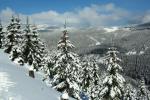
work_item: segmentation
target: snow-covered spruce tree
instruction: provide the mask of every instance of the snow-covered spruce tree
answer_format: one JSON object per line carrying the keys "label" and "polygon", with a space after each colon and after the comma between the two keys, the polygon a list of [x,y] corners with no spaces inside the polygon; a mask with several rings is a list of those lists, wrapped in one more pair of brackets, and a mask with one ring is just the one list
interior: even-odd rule
{"label": "snow-covered spruce tree", "polygon": [[99,68],[95,61],[95,59],[92,63],[93,70],[92,68],[93,81],[91,85],[91,93],[90,91],[91,96],[91,100],[99,100],[99,96],[98,95],[100,91],[101,84],[100,83],[100,78],[98,72],[99,72]]}
{"label": "snow-covered spruce tree", "polygon": [[63,32],[63,36],[62,36],[60,41],[58,43],[58,53],[55,57],[55,62],[53,67],[54,75],[53,81],[52,83],[54,88],[57,89],[57,90],[62,92],[66,90],[70,96],[74,97],[79,99],[79,80],[80,72],[81,68],[79,59],[78,55],[74,53],[71,51],[74,47],[73,43],[72,45],[68,38],[68,33],[66,29]]}
{"label": "snow-covered spruce tree", "polygon": [[137,99],[138,100],[150,100],[150,93],[146,87],[144,78],[142,78],[142,81],[141,79],[140,84],[139,88],[140,88],[138,92]]}
{"label": "snow-covered spruce tree", "polygon": [[82,75],[82,81],[81,88],[82,86],[82,91],[86,92],[89,97],[90,100],[97,100],[99,97],[98,96],[100,89],[100,79],[98,74],[99,68],[96,62],[94,61],[96,60],[91,60],[91,59],[88,61],[84,60],[82,63],[82,70],[83,68]]}
{"label": "snow-covered spruce tree", "polygon": [[42,69],[44,73],[43,81],[49,82],[47,83],[51,85],[51,83],[53,81],[51,81],[54,77],[55,73],[56,74],[53,69],[53,67],[57,58],[56,54],[57,56],[57,53],[60,53],[55,49],[52,50],[44,56],[47,56],[43,58],[45,58],[43,64],[44,62],[44,66],[40,69]]}
{"label": "snow-covered spruce tree", "polygon": [[0,48],[3,48],[4,44],[5,36],[4,37],[5,32],[3,31],[3,27],[1,23],[1,19],[0,22]]}
{"label": "snow-covered spruce tree", "polygon": [[21,47],[21,53],[22,51],[21,58],[23,59],[23,63],[25,63],[29,64],[32,68],[33,69],[38,70],[42,65],[43,67],[43,61],[46,53],[45,48],[45,47],[44,43],[40,40],[38,36],[38,32],[36,26],[34,25],[31,26],[28,22],[28,17],[27,19],[27,23],[24,30],[24,38],[23,43]]}
{"label": "snow-covered spruce tree", "polygon": [[49,53],[47,53],[44,58],[43,65],[41,68],[41,69],[44,73],[43,81],[47,80],[45,81],[49,82],[52,78],[53,80],[53,74],[54,76],[53,71],[53,67],[54,63],[53,56],[48,54]]}
{"label": "snow-covered spruce tree", "polygon": [[4,51],[9,54],[14,50],[14,52],[17,46],[18,48],[20,43],[21,37],[21,31],[20,27],[21,29],[20,19],[16,17],[12,16],[10,24],[7,26],[7,29],[5,43],[6,41]]}
{"label": "snow-covered spruce tree", "polygon": [[119,74],[119,70],[122,70],[122,67],[117,63],[120,61],[122,61],[117,57],[116,53],[118,53],[118,51],[116,51],[116,49],[112,47],[108,52],[108,56],[106,58],[108,69],[107,67],[108,74],[104,80],[103,83],[102,89],[100,93],[100,96],[102,100],[120,100],[122,98],[124,91],[124,85],[125,79]]}
{"label": "snow-covered spruce tree", "polygon": [[4,52],[8,53],[10,57],[11,60],[13,61],[17,59],[20,63],[21,65],[22,63],[22,59],[20,59],[21,52],[20,48],[22,44],[23,36],[21,29],[21,26],[19,16],[17,17],[12,16],[11,21],[12,22],[8,25],[5,39]]}
{"label": "snow-covered spruce tree", "polygon": [[127,84],[125,88],[125,92],[124,95],[123,100],[136,100],[136,94],[137,96],[136,89],[133,88],[131,84]]}
{"label": "snow-covered spruce tree", "polygon": [[83,68],[82,77],[82,85],[81,83],[82,87],[81,85],[83,91],[87,92],[89,87],[90,87],[91,82],[92,84],[91,70],[90,62],[85,60],[83,61],[82,62],[82,70]]}

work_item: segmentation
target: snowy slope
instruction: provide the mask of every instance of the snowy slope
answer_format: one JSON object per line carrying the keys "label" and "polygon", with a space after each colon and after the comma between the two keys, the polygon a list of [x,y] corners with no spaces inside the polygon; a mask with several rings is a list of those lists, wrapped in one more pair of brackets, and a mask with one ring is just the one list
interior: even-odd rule
{"label": "snowy slope", "polygon": [[[49,87],[43,82],[39,79],[38,78],[36,79],[31,78],[27,75],[28,71],[28,70],[23,67],[20,66],[15,64],[9,60],[7,54],[4,54],[2,50],[0,50],[0,100],[59,100],[58,98],[61,94]],[[36,74],[36,77],[38,77],[40,76]]]}

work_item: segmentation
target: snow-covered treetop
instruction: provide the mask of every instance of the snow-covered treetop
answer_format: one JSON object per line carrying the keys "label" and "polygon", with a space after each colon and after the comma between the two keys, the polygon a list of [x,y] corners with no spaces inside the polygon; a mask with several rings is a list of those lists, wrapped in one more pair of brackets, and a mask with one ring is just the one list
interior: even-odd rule
{"label": "snow-covered treetop", "polygon": [[144,77],[143,76],[140,82],[139,89],[139,90],[137,94],[138,100],[150,100],[150,92],[147,88],[146,86]]}
{"label": "snow-covered treetop", "polygon": [[1,19],[0,21],[0,31],[1,31],[3,27],[2,26]]}
{"label": "snow-covered treetop", "polygon": [[118,49],[114,47],[110,47],[112,48],[109,48],[107,54],[114,53],[120,53],[116,50]]}
{"label": "snow-covered treetop", "polygon": [[26,22],[26,26],[24,30],[26,33],[30,33],[31,29],[30,30],[29,18],[27,16]]}
{"label": "snow-covered treetop", "polygon": [[[39,38],[38,33],[36,25],[33,25],[29,24],[29,18],[27,16],[26,25],[24,31],[25,33],[23,34],[27,37],[25,38],[31,40],[32,38],[32,41],[39,42],[41,42],[40,39],[39,40],[38,36]],[[42,44],[43,43],[41,43],[41,44]]]}
{"label": "snow-covered treetop", "polygon": [[110,71],[111,71],[112,67],[114,67],[112,68],[117,70],[115,71],[122,70],[122,67],[117,63],[121,61],[121,59],[117,57],[117,53],[120,53],[116,50],[117,49],[113,47],[108,49],[110,50],[107,52],[108,56],[107,54],[105,61],[106,59],[106,63],[108,66],[107,70]]}
{"label": "snow-covered treetop", "polygon": [[11,22],[7,28],[8,30],[13,32],[14,31],[18,31],[16,30],[20,29],[21,25],[20,26],[20,21],[19,16],[17,17],[12,16],[11,21]]}
{"label": "snow-covered treetop", "polygon": [[67,52],[71,50],[71,49],[75,47],[69,40],[69,38],[67,30],[65,29],[63,32],[63,36],[62,36],[60,41],[58,43],[58,47],[57,45],[58,49],[58,50],[62,50],[63,52]]}
{"label": "snow-covered treetop", "polygon": [[2,29],[3,31],[3,27],[0,20],[0,33],[3,33]]}
{"label": "snow-covered treetop", "polygon": [[146,88],[145,81],[143,77],[142,80],[140,82],[140,92],[144,95],[146,95],[146,90],[147,92]]}
{"label": "snow-covered treetop", "polygon": [[135,87],[134,89],[133,86],[130,84],[126,84],[125,89],[125,91],[124,95],[123,100],[138,100],[136,99],[137,97],[136,93],[137,94]]}
{"label": "snow-covered treetop", "polygon": [[35,25],[31,26],[32,28],[33,34],[37,36],[38,36],[37,26]]}
{"label": "snow-covered treetop", "polygon": [[113,60],[116,61],[120,61],[122,60],[118,58],[117,55],[119,53],[115,47],[113,47],[109,48],[109,51],[107,52],[108,56],[108,58],[112,57],[115,58],[117,58]]}

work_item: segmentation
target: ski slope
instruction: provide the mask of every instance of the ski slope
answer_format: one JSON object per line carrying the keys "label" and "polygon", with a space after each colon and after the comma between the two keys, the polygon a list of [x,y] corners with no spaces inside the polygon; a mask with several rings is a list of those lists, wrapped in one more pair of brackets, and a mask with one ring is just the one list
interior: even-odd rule
{"label": "ski slope", "polygon": [[28,76],[28,72],[27,68],[18,65],[10,61],[7,54],[3,53],[3,50],[0,50],[0,100],[59,100],[59,98],[61,94],[53,89],[47,86],[46,85],[45,83],[41,81],[41,79],[37,73],[36,75],[34,76],[39,78],[34,79]]}

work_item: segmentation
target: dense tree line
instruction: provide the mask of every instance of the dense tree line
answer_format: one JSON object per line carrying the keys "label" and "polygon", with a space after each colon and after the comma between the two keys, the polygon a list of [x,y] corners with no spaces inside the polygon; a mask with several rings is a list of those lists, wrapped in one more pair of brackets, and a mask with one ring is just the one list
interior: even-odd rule
{"label": "dense tree line", "polygon": [[43,81],[49,80],[52,87],[58,91],[66,93],[70,96],[75,98],[79,100],[82,98],[81,94],[87,95],[87,100],[144,100],[150,100],[150,94],[145,84],[145,80],[143,78],[141,81],[138,90],[131,84],[126,82],[124,76],[118,73],[123,70],[123,68],[119,65],[121,60],[118,56],[118,52],[115,47],[110,48],[107,54],[104,58],[105,58],[104,62],[107,70],[103,78],[99,73],[101,67],[97,64],[97,60],[90,57],[84,57],[82,60],[79,55],[72,51],[75,47],[69,39],[69,34],[67,30],[65,24],[65,28],[62,33],[62,36],[57,46],[57,51],[49,54],[43,41],[39,38],[37,28],[35,25],[30,24],[28,17],[26,22],[25,27],[22,27],[21,20],[17,17],[12,16],[10,22],[6,28],[5,32],[1,23],[0,24],[0,48],[4,49],[4,52],[9,54],[10,59],[20,64],[21,65],[28,64],[30,70],[35,71],[42,70],[45,74]]}
{"label": "dense tree line", "polygon": [[124,69],[124,73],[128,76],[132,77],[134,79],[140,79],[142,75],[145,79],[145,81],[147,85],[150,85],[150,73],[149,75],[150,70],[150,66],[148,65],[150,65],[149,58],[150,60],[149,54],[137,55],[126,55],[123,54],[119,56],[123,59],[123,62],[121,62],[121,66],[122,65]]}

